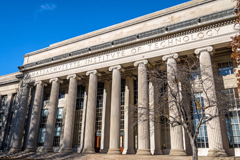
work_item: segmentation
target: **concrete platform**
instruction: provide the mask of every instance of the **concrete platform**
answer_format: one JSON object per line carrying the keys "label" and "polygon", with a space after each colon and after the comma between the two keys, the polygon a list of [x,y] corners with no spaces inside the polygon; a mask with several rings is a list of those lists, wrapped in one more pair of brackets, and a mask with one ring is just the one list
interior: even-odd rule
{"label": "concrete platform", "polygon": [[[32,153],[21,152],[13,154],[9,154],[8,152],[3,152],[5,153],[0,153],[0,159],[24,159],[31,160],[35,159],[42,160],[40,159],[48,160],[52,159],[67,160],[65,159],[74,160],[122,160],[191,160],[192,156],[180,156],[182,157],[177,156],[159,155],[150,156],[148,155],[117,155],[97,154],[85,154],[73,153],[69,154],[59,153],[36,153],[32,152]],[[200,158],[199,156],[199,160],[240,160],[240,157],[213,157],[215,158],[209,157],[205,157],[201,156]]]}

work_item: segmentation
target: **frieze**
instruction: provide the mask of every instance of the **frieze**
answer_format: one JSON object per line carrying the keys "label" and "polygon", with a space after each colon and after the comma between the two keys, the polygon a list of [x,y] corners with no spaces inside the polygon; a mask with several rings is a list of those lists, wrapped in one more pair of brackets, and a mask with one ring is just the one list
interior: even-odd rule
{"label": "frieze", "polygon": [[[20,71],[24,71],[26,69],[35,67],[39,65],[48,64],[52,62],[57,62],[73,56],[80,56],[91,53],[91,52],[96,51],[100,51],[104,49],[109,49],[113,46],[123,45],[128,43],[135,42],[139,39],[139,40],[160,36],[166,33],[167,32],[169,32],[182,29],[191,27],[196,26],[200,23],[205,23],[209,21],[214,20],[214,21],[228,17],[233,17],[233,9],[228,9],[230,10],[227,10],[197,18],[175,24],[157,29],[150,31],[138,34],[139,35],[134,35],[120,39],[116,40],[112,42],[109,42],[95,46],[68,53],[50,58],[39,61],[21,66],[18,67]],[[175,35],[170,35],[173,36]]]}
{"label": "frieze", "polygon": [[234,20],[229,20],[229,21],[195,29],[175,34],[163,37],[158,38],[144,42],[127,46],[121,48],[122,50],[118,49],[114,49],[109,51],[101,52],[97,54],[87,56],[74,59],[70,62],[43,69],[37,71],[29,72],[27,75],[32,78],[63,71],[81,67],[95,64],[113,60],[118,59],[129,56],[134,56],[134,55],[151,51],[158,50],[169,47],[175,46],[192,42],[209,38],[216,36],[221,35],[227,34],[229,31],[229,27],[234,29],[233,25],[226,26],[234,23]]}

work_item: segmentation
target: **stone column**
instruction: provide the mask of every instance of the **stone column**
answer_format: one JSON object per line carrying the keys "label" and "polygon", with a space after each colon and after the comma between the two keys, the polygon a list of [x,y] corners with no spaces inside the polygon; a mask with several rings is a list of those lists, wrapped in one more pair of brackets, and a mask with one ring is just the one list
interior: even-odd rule
{"label": "stone column", "polygon": [[53,152],[53,143],[55,127],[56,119],[56,115],[58,106],[59,96],[59,88],[61,83],[63,83],[63,81],[58,79],[59,78],[53,78],[55,79],[50,79],[49,83],[52,83],[51,90],[50,98],[48,106],[49,106],[47,122],[46,126],[46,130],[44,140],[44,144],[42,152]]}
{"label": "stone column", "polygon": [[150,145],[151,153],[154,155],[162,155],[161,144],[161,133],[160,131],[161,127],[160,123],[160,119],[158,116],[156,119],[155,115],[157,112],[157,108],[156,110],[154,102],[155,98],[155,91],[154,86],[152,82],[149,82],[149,106],[150,126]]}
{"label": "stone column", "polygon": [[126,76],[125,91],[125,97],[124,114],[124,147],[123,154],[135,154],[134,141],[134,135],[133,118],[133,114],[131,110],[131,106],[132,108],[134,104],[134,78],[132,75],[128,75]]}
{"label": "stone column", "polygon": [[84,148],[83,153],[88,154],[94,154],[95,152],[94,146],[95,138],[95,126],[96,114],[97,96],[97,75],[101,75],[97,73],[97,70],[92,70],[94,71],[89,71],[85,74],[88,76],[89,76],[89,85],[88,94],[87,109],[86,122],[86,126],[84,144]]}
{"label": "stone column", "polygon": [[29,85],[27,84],[23,84],[21,93],[18,93],[19,103],[16,119],[17,117],[17,120],[15,120],[14,127],[13,125],[11,132],[12,130],[12,145],[10,151],[10,153],[13,153],[21,151],[22,140],[24,127],[25,123],[25,120],[27,112],[28,107],[29,89]]}
{"label": "stone column", "polygon": [[[162,57],[163,61],[167,61],[167,78],[168,84],[171,88],[171,92],[170,93],[170,89],[168,89],[168,97],[169,111],[169,115],[172,117],[178,118],[179,116],[177,111],[177,107],[174,101],[177,100],[173,98],[171,93],[176,92],[177,92],[177,84],[176,84],[173,82],[177,73],[177,63],[175,59],[179,58],[177,53],[173,53],[175,54],[167,55]],[[172,125],[170,125],[170,129],[171,147],[170,154],[168,155],[177,156],[185,156],[186,154],[184,149],[183,140],[183,133],[182,126],[178,126],[172,127]],[[175,93],[178,94],[180,93]]]}
{"label": "stone column", "polygon": [[41,115],[42,102],[44,87],[45,86],[47,85],[41,81],[37,82],[35,82],[34,86],[36,86],[36,91],[34,99],[34,105],[33,103],[31,118],[30,125],[27,142],[27,148],[24,150],[27,152],[36,152],[37,143],[37,139],[39,127],[39,123]]}
{"label": "stone column", "polygon": [[144,61],[139,61],[134,63],[134,66],[138,66],[138,149],[137,154],[142,155],[149,155],[151,154],[150,149],[149,129],[148,106],[148,86],[147,73],[147,69],[146,64],[147,66],[148,62],[147,60],[142,60]]}
{"label": "stone column", "polygon": [[88,95],[88,84],[85,85],[84,100],[83,109],[82,120],[81,135],[81,142],[80,147],[78,151],[78,153],[81,153],[83,150],[85,136],[86,120],[87,105]]}
{"label": "stone column", "polygon": [[112,83],[111,102],[111,107],[110,126],[110,140],[108,154],[121,154],[120,145],[120,128],[121,104],[121,72],[120,74],[121,66],[119,65],[108,68],[110,69],[108,70],[111,71],[112,71]]}
{"label": "stone column", "polygon": [[[4,112],[3,122],[2,123],[2,127],[0,135],[0,141],[1,149],[4,149],[5,146],[4,146],[6,142],[8,132],[8,128],[10,119],[9,117],[10,117],[12,105],[13,95],[12,93],[11,93],[7,95],[7,104],[4,108],[3,106],[1,107]],[[0,105],[2,104],[0,99]],[[1,98],[1,94],[0,96]]]}
{"label": "stone column", "polygon": [[67,102],[68,102],[67,108],[66,111],[66,115],[64,127],[63,143],[63,146],[61,150],[62,153],[69,153],[73,152],[72,147],[73,131],[74,127],[75,113],[76,108],[77,90],[77,81],[81,79],[80,77],[79,77],[75,74],[67,76],[67,79],[69,79],[69,83],[68,98]]}
{"label": "stone column", "polygon": [[109,144],[110,128],[110,119],[111,101],[111,80],[109,79],[104,81],[104,85],[103,102],[102,120],[101,143],[101,148],[100,152],[103,153],[107,153],[107,152],[109,148]]}
{"label": "stone column", "polygon": [[[215,87],[213,72],[212,67],[210,52],[214,51],[213,50],[213,47],[209,46],[208,47],[200,48],[195,50],[195,54],[199,55],[200,68],[201,74],[201,78],[203,82],[203,87],[204,93],[203,91],[204,104],[206,105],[210,103],[211,107],[205,110],[206,114],[216,115],[218,114],[217,101]],[[208,156],[227,156],[225,151],[223,148],[223,142],[221,132],[220,119],[221,118],[217,117],[209,121],[207,125],[208,138],[209,142],[209,147]]]}

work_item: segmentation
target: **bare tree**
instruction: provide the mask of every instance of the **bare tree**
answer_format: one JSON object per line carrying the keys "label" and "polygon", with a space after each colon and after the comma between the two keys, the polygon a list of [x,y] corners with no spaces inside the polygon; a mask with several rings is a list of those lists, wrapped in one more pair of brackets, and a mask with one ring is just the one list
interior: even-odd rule
{"label": "bare tree", "polygon": [[[228,111],[227,105],[227,100],[225,96],[220,93],[223,85],[221,76],[216,75],[212,76],[212,73],[219,73],[211,71],[216,69],[214,67],[201,65],[196,57],[191,58],[181,59],[181,62],[177,63],[168,63],[162,62],[158,64],[153,64],[148,67],[148,82],[150,87],[154,87],[153,99],[154,101],[154,107],[149,107],[149,111],[138,114],[138,124],[147,121],[154,122],[157,126],[166,125],[170,125],[170,128],[178,128],[174,131],[182,132],[182,127],[187,135],[188,135],[192,149],[193,155],[193,160],[198,160],[198,149],[197,142],[200,128],[206,125],[209,127],[214,128],[214,121],[223,115],[224,116]],[[138,111],[142,107],[147,108],[141,105],[134,108]]]}

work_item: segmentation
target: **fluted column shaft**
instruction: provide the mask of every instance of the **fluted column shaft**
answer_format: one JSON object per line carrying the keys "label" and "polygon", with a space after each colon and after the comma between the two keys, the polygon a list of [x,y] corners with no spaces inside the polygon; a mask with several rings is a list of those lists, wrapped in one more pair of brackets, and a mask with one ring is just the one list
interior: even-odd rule
{"label": "fluted column shaft", "polygon": [[22,140],[23,132],[25,123],[25,119],[27,112],[28,106],[29,88],[27,84],[24,84],[21,95],[18,95],[20,99],[19,100],[19,107],[17,113],[17,120],[15,122],[13,127],[12,128],[12,146],[10,150],[11,153],[18,152],[21,150]]}
{"label": "fluted column shaft", "polygon": [[161,133],[160,128],[161,130],[160,122],[155,116],[156,113],[158,113],[157,108],[155,106],[155,91],[154,86],[152,82],[149,82],[149,106],[150,112],[149,110],[150,120],[150,145],[151,153],[154,155],[160,155],[162,154],[161,147]]}
{"label": "fluted column shaft", "polygon": [[147,60],[142,60],[144,61],[139,61],[134,63],[135,66],[138,66],[138,149],[137,154],[142,155],[140,154],[145,154],[150,155],[150,141],[149,132],[148,105],[148,86],[147,73],[147,69],[146,64],[147,66],[148,62]]}
{"label": "fluted column shaft", "polygon": [[[218,115],[217,101],[215,87],[214,79],[211,60],[210,52],[214,50],[213,49],[210,45],[209,47],[201,48],[195,50],[195,54],[199,54],[199,58],[201,74],[201,78],[203,81],[203,88],[204,92],[203,93],[204,105],[208,106],[209,102],[212,107],[211,107],[205,110],[206,115],[207,114],[211,114],[212,116],[217,115]],[[209,146],[208,156],[227,156],[225,151],[223,148],[223,143],[221,131],[220,118],[216,117],[207,123],[207,130],[208,134]]]}
{"label": "fluted column shaft", "polygon": [[108,154],[121,154],[120,147],[120,121],[121,111],[120,113],[121,107],[121,73],[120,71],[121,67],[119,64],[118,66],[114,66],[109,68],[109,71],[112,71],[112,84],[111,103],[111,107],[110,126],[110,142],[109,147]]}
{"label": "fluted column shaft", "polygon": [[75,74],[67,77],[68,80],[69,78],[69,82],[68,99],[68,105],[67,105],[65,121],[64,128],[63,142],[63,146],[61,150],[61,152],[65,153],[69,153],[73,152],[72,147],[73,131],[74,127],[75,113],[76,108],[77,90],[77,81],[80,80],[80,77],[79,77]]}
{"label": "fluted column shaft", "polygon": [[55,127],[56,120],[56,116],[58,105],[59,95],[59,91],[60,83],[64,82],[62,81],[57,78],[54,79],[52,79],[48,82],[52,83],[51,89],[50,98],[48,106],[49,106],[48,112],[48,116],[47,120],[46,129],[44,140],[43,152],[53,152],[53,143]]}
{"label": "fluted column shaft", "polygon": [[[164,61],[167,60],[167,79],[169,87],[168,91],[168,95],[169,113],[169,117],[173,117],[177,119],[178,119],[179,115],[175,101],[178,101],[171,95],[174,94],[179,95],[179,93],[177,93],[177,85],[175,82],[175,78],[177,75],[177,64],[175,59],[178,58],[178,54],[174,53],[176,54],[168,55],[164,56],[163,59]],[[185,156],[186,154],[184,150],[183,139],[183,133],[182,126],[174,126],[170,125],[170,129],[171,147],[170,154],[168,155],[175,156]],[[174,120],[170,118],[170,122]]]}
{"label": "fluted column shaft", "polygon": [[110,129],[110,121],[111,99],[111,81],[109,80],[105,80],[104,85],[103,102],[102,122],[101,140],[101,148],[100,152],[103,153],[107,153],[108,149],[109,149],[109,145]]}
{"label": "fluted column shaft", "polygon": [[30,152],[36,152],[37,143],[37,139],[39,127],[39,123],[41,114],[42,102],[44,87],[46,84],[41,81],[35,83],[36,89],[33,106],[32,108],[31,121],[29,129],[28,137],[27,142],[27,147],[25,151]]}
{"label": "fluted column shaft", "polygon": [[96,114],[97,96],[97,71],[96,70],[92,71],[86,72],[89,77],[89,82],[88,97],[87,106],[86,125],[85,135],[84,144],[84,148],[83,153],[87,154],[91,154],[95,153],[94,145],[95,139],[95,128]]}
{"label": "fluted column shaft", "polygon": [[125,97],[124,114],[124,149],[123,154],[135,154],[134,143],[134,134],[133,119],[133,115],[131,111],[131,108],[134,104],[134,77],[132,76],[126,76],[125,91]]}
{"label": "fluted column shaft", "polygon": [[[2,128],[0,132],[0,149],[4,149],[6,141],[8,137],[6,136],[10,136],[8,134],[8,129],[10,118],[11,110],[12,106],[13,94],[8,94],[7,97],[7,105],[5,107],[1,106],[1,108],[4,112],[4,115],[2,124]],[[1,99],[0,97],[0,105],[2,104]],[[0,96],[1,98],[1,94]]]}

